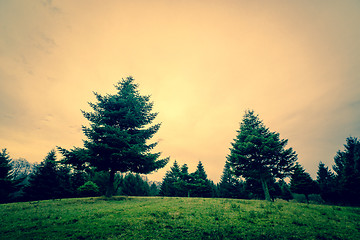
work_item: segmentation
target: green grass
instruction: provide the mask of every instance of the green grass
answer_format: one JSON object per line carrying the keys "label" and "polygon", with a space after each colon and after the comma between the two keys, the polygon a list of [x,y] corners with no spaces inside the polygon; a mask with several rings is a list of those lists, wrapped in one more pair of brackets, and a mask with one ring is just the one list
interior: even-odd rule
{"label": "green grass", "polygon": [[360,208],[356,208],[320,205],[311,205],[278,201],[273,203],[257,200],[213,199],[190,198],[132,197],[115,197],[110,199],[100,198],[67,199],[5,204],[0,205],[0,239],[142,239],[360,239]]}

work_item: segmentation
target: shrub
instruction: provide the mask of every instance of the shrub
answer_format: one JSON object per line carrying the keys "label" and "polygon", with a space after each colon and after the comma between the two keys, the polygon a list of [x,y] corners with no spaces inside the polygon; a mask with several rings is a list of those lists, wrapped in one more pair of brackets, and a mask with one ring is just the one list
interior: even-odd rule
{"label": "shrub", "polygon": [[78,194],[83,197],[87,197],[98,196],[100,193],[99,188],[95,183],[91,181],[88,181],[85,183],[77,189]]}

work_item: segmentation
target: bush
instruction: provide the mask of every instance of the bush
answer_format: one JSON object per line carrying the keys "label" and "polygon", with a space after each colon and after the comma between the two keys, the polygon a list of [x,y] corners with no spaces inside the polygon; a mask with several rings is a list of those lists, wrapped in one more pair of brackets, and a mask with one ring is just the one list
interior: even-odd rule
{"label": "bush", "polygon": [[99,187],[93,182],[92,181],[88,181],[85,183],[77,189],[78,194],[83,197],[87,197],[98,196],[100,195]]}

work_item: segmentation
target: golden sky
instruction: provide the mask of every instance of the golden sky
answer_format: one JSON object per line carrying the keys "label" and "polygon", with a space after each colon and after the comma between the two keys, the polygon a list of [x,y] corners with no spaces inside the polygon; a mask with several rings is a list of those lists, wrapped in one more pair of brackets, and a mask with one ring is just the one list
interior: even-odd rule
{"label": "golden sky", "polygon": [[53,147],[60,146],[66,148],[81,146],[84,136],[80,126],[88,123],[79,110],[91,110],[86,103],[95,101],[92,90],[103,94],[115,92],[114,85],[117,81],[130,75],[136,79],[142,94],[151,94],[155,110],[159,112],[156,122],[163,122],[160,130],[153,139],[160,140],[157,150],[163,152],[163,157],[170,156],[171,160],[167,167],[149,176],[149,180],[161,180],[175,159],[181,164],[188,163],[191,172],[195,170],[198,161],[202,161],[209,178],[217,182],[220,177],[230,145],[246,109],[254,109],[270,130],[279,132],[281,137],[289,140],[289,145],[298,153],[299,161],[315,179],[319,160],[331,167],[335,153],[340,149],[349,135],[360,137],[360,1],[304,1],[178,0],[87,1],[16,0],[10,1],[0,0],[0,148],[7,148],[12,158],[22,157],[31,162],[40,162]]}

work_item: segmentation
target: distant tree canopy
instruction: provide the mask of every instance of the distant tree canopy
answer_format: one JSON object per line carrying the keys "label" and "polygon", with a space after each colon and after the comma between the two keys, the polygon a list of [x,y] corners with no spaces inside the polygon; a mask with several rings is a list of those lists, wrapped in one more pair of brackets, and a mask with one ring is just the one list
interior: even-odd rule
{"label": "distant tree canopy", "polygon": [[176,160],[174,164],[166,174],[161,185],[160,191],[160,195],[164,196],[193,197],[214,197],[216,192],[214,183],[209,180],[203,166],[201,162],[198,163],[196,171],[193,173],[189,173],[187,165],[183,164],[180,168]]}
{"label": "distant tree canopy", "polygon": [[69,151],[61,148],[58,148],[68,160],[68,163],[72,163],[78,166],[86,164],[96,167],[99,171],[109,171],[109,180],[106,195],[111,196],[114,191],[113,186],[115,173],[118,171],[123,172],[129,172],[147,174],[165,166],[169,159],[167,158],[158,160],[160,153],[151,153],[158,142],[148,143],[148,142],[160,128],[160,124],[150,125],[158,114],[152,112],[153,104],[150,100],[150,96],[140,95],[137,85],[131,76],[118,82],[115,86],[118,92],[113,95],[108,94],[103,96],[95,92],[97,103],[89,103],[94,112],[83,112],[84,117],[90,122],[90,127],[83,127],[83,132],[87,138],[84,142],[84,149],[79,148],[75,148]]}
{"label": "distant tree canopy", "polygon": [[239,177],[241,176],[247,179],[253,178],[259,180],[262,186],[266,200],[271,200],[268,183],[274,178],[282,178],[290,174],[297,159],[297,155],[292,148],[285,149],[288,141],[281,139],[278,133],[270,131],[253,111],[248,110],[245,113],[236,137],[233,142],[227,160],[234,174]]}

